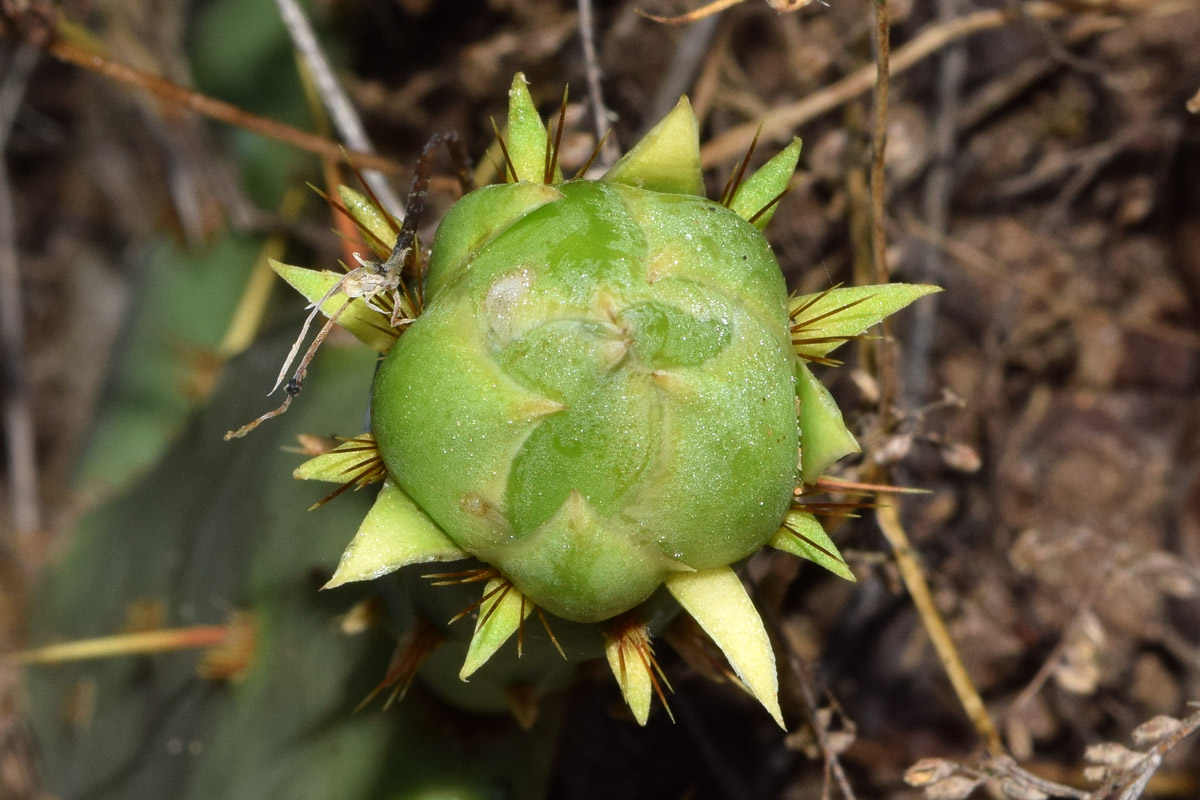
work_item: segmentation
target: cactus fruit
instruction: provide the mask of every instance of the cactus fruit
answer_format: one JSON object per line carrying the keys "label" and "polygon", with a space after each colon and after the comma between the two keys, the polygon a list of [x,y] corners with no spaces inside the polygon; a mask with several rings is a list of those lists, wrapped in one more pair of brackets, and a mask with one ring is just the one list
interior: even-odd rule
{"label": "cactus fruit", "polygon": [[[800,153],[797,139],[718,202],[704,198],[696,120],[686,98],[599,180],[562,180],[554,145],[519,74],[511,86],[504,183],[470,191],[447,212],[433,242],[426,271],[392,293],[399,314],[380,307],[388,298],[355,296],[339,274],[277,265],[279,273],[327,315],[383,354],[372,392],[371,432],[302,464],[295,476],[350,484],[383,483],[378,497],[327,586],[376,578],[408,564],[474,558],[486,566],[463,574],[486,583],[461,679],[465,680],[518,631],[532,611],[599,628],[596,636],[637,719],[644,724],[657,678],[642,606],[662,587],[714,639],[743,683],[781,725],[774,657],[762,622],[732,566],[768,544],[854,578],[817,520],[793,502],[799,488],[811,483],[839,457],[859,449],[833,400],[806,365],[935,287],[895,285],[836,289],[790,299],[778,264],[762,232],[790,180]],[[382,259],[398,235],[394,223],[368,199],[343,187],[343,203]]]}

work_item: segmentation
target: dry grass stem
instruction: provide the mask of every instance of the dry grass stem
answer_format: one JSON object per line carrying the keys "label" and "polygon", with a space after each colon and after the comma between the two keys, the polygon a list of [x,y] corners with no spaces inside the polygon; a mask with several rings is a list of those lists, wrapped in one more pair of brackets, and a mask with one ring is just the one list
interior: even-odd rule
{"label": "dry grass stem", "polygon": [[875,510],[880,528],[892,549],[901,576],[963,708],[988,750],[994,755],[1002,755],[1005,751],[1001,737],[967,671],[941,614],[935,604],[922,568],[912,548],[899,516],[898,498],[889,505],[882,505]]}
{"label": "dry grass stem", "polygon": [[[358,112],[337,78],[318,41],[306,14],[295,0],[276,0],[276,4],[293,43],[308,69],[323,102],[344,142],[352,149],[360,153],[373,153],[375,149]],[[376,169],[364,167],[362,177],[390,214],[400,214],[404,204],[387,183],[385,177]]]}
{"label": "dry grass stem", "polygon": [[233,105],[184,88],[171,82],[121,63],[64,38],[58,38],[48,46],[47,52],[62,61],[73,64],[134,88],[148,92],[173,106],[191,110],[202,115],[290,145],[299,149],[339,161],[347,155],[363,168],[376,170],[389,174],[401,174],[405,171],[391,160],[369,153],[354,151],[345,154],[339,143],[266,117],[249,113]]}
{"label": "dry grass stem", "polygon": [[[42,517],[38,494],[38,475],[35,426],[26,357],[25,324],[13,193],[6,163],[0,161],[0,354],[4,369],[2,384],[4,398],[3,426],[7,455],[7,468],[13,527],[18,534],[27,535],[41,529]],[[10,53],[7,71],[0,89],[0,157],[6,149],[11,127],[37,60],[37,50],[21,45]]]}

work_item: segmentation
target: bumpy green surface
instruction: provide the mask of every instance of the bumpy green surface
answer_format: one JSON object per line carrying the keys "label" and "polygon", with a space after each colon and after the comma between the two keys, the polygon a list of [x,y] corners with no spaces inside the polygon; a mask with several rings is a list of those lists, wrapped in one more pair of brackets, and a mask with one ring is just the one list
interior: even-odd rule
{"label": "bumpy green surface", "polygon": [[484,218],[475,211],[482,201],[470,195],[449,212],[434,243],[428,308],[388,353],[376,378],[373,428],[389,472],[458,545],[501,570],[532,602],[564,618],[583,622],[607,619],[640,603],[672,572],[724,566],[752,553],[775,534],[792,497],[797,465],[794,353],[788,339],[787,294],[779,268],[759,230],[732,211],[698,196],[663,193],[599,181],[575,181],[551,187],[517,183],[480,189],[488,205],[514,211]]}
{"label": "bumpy green surface", "polygon": [[[446,582],[485,582],[480,599],[464,611],[476,624],[459,677],[468,681],[514,637],[520,654],[523,628],[535,606],[596,635],[635,719],[645,725],[657,676],[649,643],[658,601],[669,595],[724,652],[734,673],[782,727],[771,639],[732,566],[765,544],[817,562],[848,579],[854,577],[817,521],[793,496],[842,457],[859,449],[832,397],[806,366],[935,287],[894,285],[842,288],[791,298],[762,231],[789,184],[801,150],[797,139],[715,203],[703,197],[698,123],[685,97],[599,180],[562,180],[552,143],[520,74],[511,87],[503,184],[472,191],[453,206],[438,228],[424,280],[424,304],[405,299],[420,316],[397,327],[357,292],[366,269],[373,280],[383,265],[365,263],[346,277],[275,265],[282,276],[327,314],[346,307],[338,323],[385,355],[373,391],[372,438],[359,439],[301,465],[297,478],[345,483],[356,464],[385,463],[370,478],[384,486],[326,588],[375,579],[407,565],[480,559],[440,576]],[[347,200],[352,217],[383,244],[391,237],[371,210]],[[524,691],[519,681],[502,687],[507,702]]]}

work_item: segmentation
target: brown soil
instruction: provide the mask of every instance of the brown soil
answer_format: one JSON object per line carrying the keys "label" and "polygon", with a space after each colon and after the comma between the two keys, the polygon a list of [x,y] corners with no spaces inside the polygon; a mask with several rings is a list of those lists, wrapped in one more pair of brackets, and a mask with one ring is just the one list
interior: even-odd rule
{"label": "brown soil", "polygon": [[[897,317],[885,342],[864,342],[840,369],[824,372],[865,448],[861,459],[841,466],[839,477],[927,489],[894,501],[968,675],[1018,764],[1036,776],[1086,789],[1084,748],[1111,740],[1132,746],[1131,731],[1157,714],[1185,718],[1200,695],[1200,161],[1200,5],[1194,2],[1014,3],[893,2],[887,137],[886,262],[892,280],[939,283],[946,291]],[[40,526],[23,534],[8,527],[15,496],[5,488],[5,535],[0,538],[0,644],[21,642],[24,593],[79,507],[68,480],[138,278],[125,257],[135,243],[163,228],[197,240],[219,237],[224,226],[270,226],[273,211],[255,208],[230,176],[232,157],[216,125],[44,56],[30,78],[5,145],[16,235],[0,245],[17,256],[24,316],[22,373],[35,426]],[[599,2],[594,25],[603,94],[618,142],[626,146],[685,90],[703,122],[710,189],[718,190],[746,146],[728,132],[790,109],[794,122],[765,131],[762,153],[798,134],[805,139],[801,180],[783,202],[768,233],[797,290],[873,281],[870,230],[873,77],[856,92],[847,77],[872,64],[873,5],[862,0],[815,1],[788,15],[748,0],[709,24],[663,26],[635,13],[684,11],[681,1]],[[983,769],[984,744],[957,697],[871,510],[835,533],[859,578],[852,586],[786,559],[762,558],[749,565],[781,647],[785,714],[792,720],[815,719],[857,797],[920,797],[901,777],[920,758],[940,758]],[[348,86],[383,154],[410,165],[430,132],[460,130],[473,153],[484,152],[514,71],[526,72],[542,110],[554,110],[564,82],[573,90],[563,160],[577,166],[591,149],[586,70],[575,4],[535,0],[354,0],[315,4],[328,34],[351,52]],[[647,738],[607,719],[609,696],[585,684],[575,698],[552,786],[555,797],[837,797],[814,733],[801,724],[782,746],[769,720],[724,687],[709,687],[679,661],[667,659],[679,695],[676,727],[656,716]],[[119,2],[95,8],[114,58],[187,83],[186,15],[150,26]],[[35,796],[33,753],[21,734],[15,669],[0,670],[0,796]],[[1193,738],[1172,749],[1148,785],[1150,797],[1200,797],[1200,747]],[[326,220],[314,219],[299,231],[336,257]],[[991,789],[1016,799],[1033,784],[1016,769]],[[0,48],[6,74],[16,58],[12,29]],[[981,22],[977,33],[959,36],[962,18]]]}

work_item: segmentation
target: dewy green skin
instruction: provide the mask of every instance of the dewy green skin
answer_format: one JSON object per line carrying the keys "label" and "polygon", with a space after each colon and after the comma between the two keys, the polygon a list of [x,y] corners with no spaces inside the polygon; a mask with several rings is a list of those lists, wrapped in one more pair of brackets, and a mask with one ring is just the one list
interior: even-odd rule
{"label": "dewy green skin", "polygon": [[[853,580],[818,521],[793,505],[794,492],[857,446],[833,400],[805,365],[934,287],[891,285],[837,290],[789,299],[778,264],[762,233],[800,155],[797,140],[737,188],[724,205],[703,198],[696,119],[685,99],[600,180],[548,180],[547,133],[518,74],[511,91],[508,134],[509,182],[477,189],[449,210],[432,243],[421,315],[398,334],[364,298],[356,298],[337,322],[385,354],[373,390],[372,434],[303,464],[296,476],[342,482],[363,460],[362,449],[377,446],[383,489],[328,585],[372,579],[412,563],[476,558],[489,567],[474,636],[460,676],[465,680],[497,651],[535,608],[574,623],[592,623],[633,713],[644,725],[656,679],[641,605],[662,586],[711,635],[747,687],[781,725],[774,659],[763,624],[731,566],[767,544],[815,561]],[[329,315],[345,303],[336,274],[276,265],[284,277]],[[388,244],[396,238],[386,219],[358,194],[344,189],[342,197],[361,227]]]}

